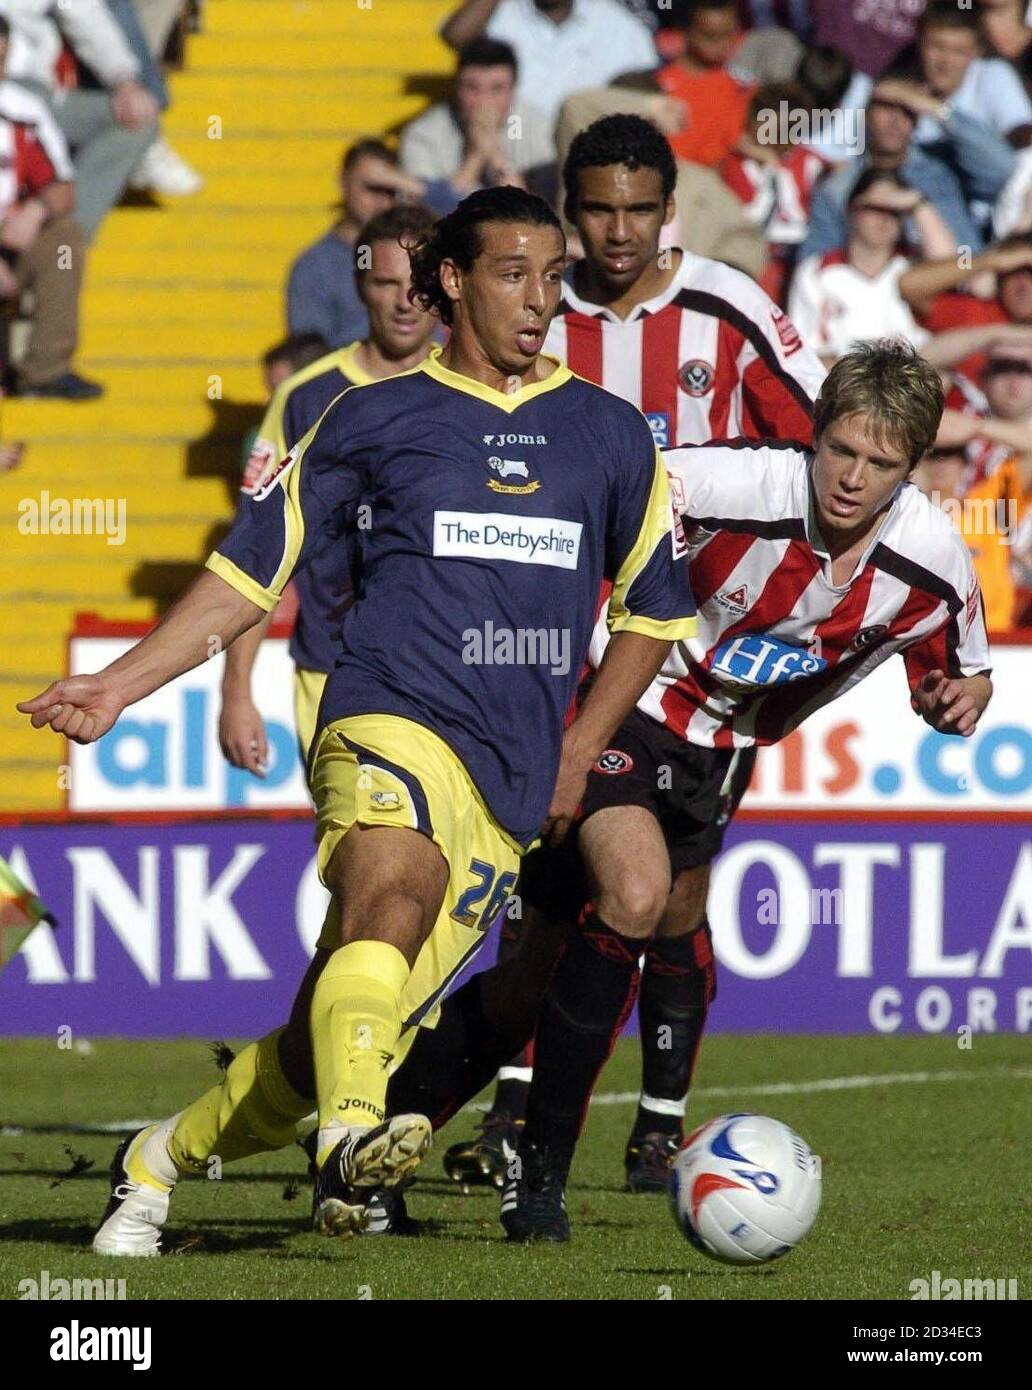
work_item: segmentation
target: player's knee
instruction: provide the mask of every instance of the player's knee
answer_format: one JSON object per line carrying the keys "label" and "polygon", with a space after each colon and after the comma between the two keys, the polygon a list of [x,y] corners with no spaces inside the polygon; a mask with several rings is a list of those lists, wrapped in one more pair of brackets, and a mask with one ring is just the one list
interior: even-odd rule
{"label": "player's knee", "polygon": [[615,930],[628,937],[647,939],[654,935],[663,915],[669,893],[669,881],[657,876],[628,874],[618,883],[603,886],[598,898],[597,909],[603,920]]}

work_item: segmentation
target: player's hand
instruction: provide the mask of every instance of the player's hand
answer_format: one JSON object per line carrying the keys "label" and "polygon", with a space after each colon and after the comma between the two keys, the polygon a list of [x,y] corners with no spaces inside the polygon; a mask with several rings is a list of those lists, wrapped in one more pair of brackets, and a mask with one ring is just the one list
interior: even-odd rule
{"label": "player's hand", "polygon": [[568,832],[584,794],[591,763],[585,763],[584,758],[577,750],[568,730],[564,738],[563,749],[556,783],[546,819],[542,827],[541,840],[554,846],[562,843]]}
{"label": "player's hand", "polygon": [[991,697],[993,687],[986,676],[958,678],[947,678],[942,670],[933,670],[924,676],[914,692],[914,698],[922,717],[928,724],[939,732],[957,734],[968,738],[972,734]]}
{"label": "player's hand", "polygon": [[268,765],[268,741],[262,716],[251,699],[223,700],[219,719],[218,734],[222,754],[233,767],[249,771],[260,778],[266,777]]}
{"label": "player's hand", "polygon": [[74,676],[55,682],[39,695],[16,706],[19,711],[30,715],[33,727],[41,728],[47,725],[79,744],[89,744],[101,738],[115,723],[125,705],[108,678],[101,674]]}

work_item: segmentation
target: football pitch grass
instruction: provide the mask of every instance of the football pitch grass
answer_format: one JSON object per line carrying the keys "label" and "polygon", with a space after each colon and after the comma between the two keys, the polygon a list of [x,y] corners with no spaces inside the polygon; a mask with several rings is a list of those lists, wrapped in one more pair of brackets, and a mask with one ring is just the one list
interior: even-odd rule
{"label": "football pitch grass", "polygon": [[440,1134],[409,1197],[410,1214],[427,1224],[419,1238],[361,1238],[342,1245],[311,1233],[304,1154],[296,1147],[225,1167],[221,1179],[182,1182],[174,1198],[162,1259],[116,1260],[93,1257],[88,1244],[108,1193],[108,1165],[118,1137],[87,1130],[103,1124],[160,1117],[180,1108],[218,1078],[211,1052],[203,1041],[98,1041],[80,1052],[37,1039],[0,1042],[0,1298],[14,1299],[22,1279],[125,1278],[128,1299],[890,1299],[908,1299],[912,1279],[1016,1278],[1019,1299],[1032,1292],[1032,1188],[1027,1181],[1032,1054],[1028,1037],[975,1035],[969,1051],[947,1034],[936,1037],[713,1036],[704,1042],[688,1124],[731,1111],[757,1110],[789,1123],[823,1156],[824,1200],[815,1230],[799,1249],[772,1265],[741,1270],[711,1262],[691,1248],[674,1226],[664,1198],[623,1193],[622,1151],[634,1110],[639,1061],[637,1040],[624,1039],[599,1082],[567,1193],[574,1240],[567,1247],[507,1246],[498,1224],[498,1195],[485,1188],[464,1193],[443,1175],[440,1158],[447,1144],[470,1133],[478,1115],[466,1110]]}

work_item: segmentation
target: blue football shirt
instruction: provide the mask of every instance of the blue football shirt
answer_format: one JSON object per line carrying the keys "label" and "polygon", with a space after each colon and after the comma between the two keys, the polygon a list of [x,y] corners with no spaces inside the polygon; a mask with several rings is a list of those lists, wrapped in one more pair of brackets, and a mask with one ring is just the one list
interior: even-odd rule
{"label": "blue football shirt", "polygon": [[666,642],[691,637],[695,627],[686,567],[676,556],[668,482],[648,424],[637,409],[556,364],[552,375],[509,396],[445,368],[437,348],[418,369],[345,392],[242,505],[232,531],[208,561],[209,567],[263,609],[272,609],[290,576],[329,546],[358,538],[358,599],[343,618],[341,656],[326,682],[319,727],[350,715],[377,713],[402,715],[431,729],[453,748],[500,825],[524,845],[536,837],[555,787],[564,719],[588,645],[601,582],[612,581],[607,618],[612,631],[636,631]]}

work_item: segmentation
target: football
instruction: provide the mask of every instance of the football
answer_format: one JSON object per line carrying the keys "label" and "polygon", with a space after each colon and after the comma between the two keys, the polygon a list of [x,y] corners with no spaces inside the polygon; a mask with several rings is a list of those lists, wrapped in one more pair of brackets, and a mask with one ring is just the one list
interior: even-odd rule
{"label": "football", "polygon": [[698,1250],[722,1262],[743,1265],[763,1263],[787,1254],[807,1235],[816,1220],[821,1200],[821,1162],[802,1138],[782,1122],[759,1114],[741,1113],[715,1117],[687,1137],[672,1166],[669,1189],[672,1212],[683,1234]]}

